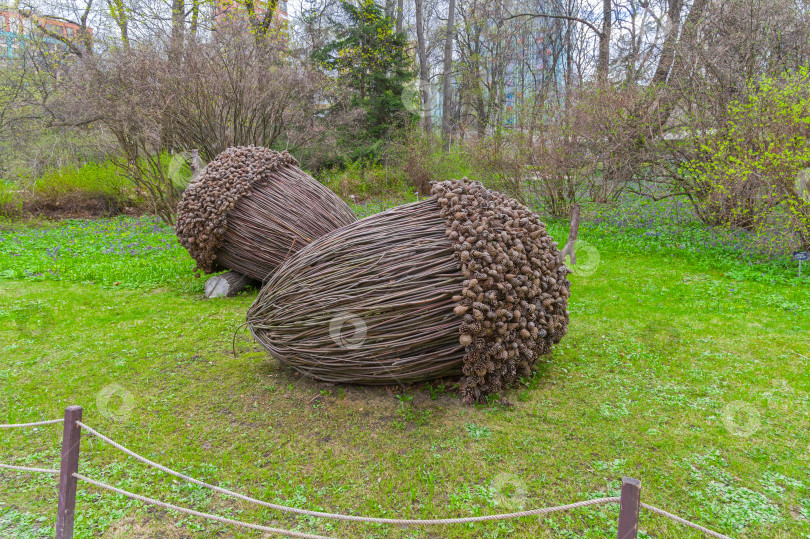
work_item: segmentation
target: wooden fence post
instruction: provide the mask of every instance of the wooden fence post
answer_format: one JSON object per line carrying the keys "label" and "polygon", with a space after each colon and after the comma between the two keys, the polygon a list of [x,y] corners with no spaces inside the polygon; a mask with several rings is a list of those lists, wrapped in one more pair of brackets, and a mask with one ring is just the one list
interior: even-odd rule
{"label": "wooden fence post", "polygon": [[618,539],[637,539],[639,523],[641,484],[639,480],[623,476],[620,500],[620,513],[618,523]]}
{"label": "wooden fence post", "polygon": [[194,149],[192,152],[192,157],[190,165],[190,168],[192,175],[191,181],[196,181],[201,171],[201,162],[198,149]]}
{"label": "wooden fence post", "polygon": [[81,420],[83,409],[79,406],[70,406],[66,408],[64,417],[62,453],[58,497],[58,506],[56,530],[56,539],[72,539],[74,522],[77,481],[73,474],[78,472],[80,448],[81,429],[75,422]]}

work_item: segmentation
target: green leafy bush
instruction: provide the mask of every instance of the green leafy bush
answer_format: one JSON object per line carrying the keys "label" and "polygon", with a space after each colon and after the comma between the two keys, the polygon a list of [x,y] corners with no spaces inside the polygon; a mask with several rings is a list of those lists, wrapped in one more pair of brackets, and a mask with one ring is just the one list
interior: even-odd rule
{"label": "green leafy bush", "polygon": [[699,206],[703,219],[711,224],[723,224],[754,231],[779,226],[796,235],[803,247],[810,247],[810,197],[808,193],[806,170],[810,165],[810,72],[804,67],[775,78],[765,78],[751,86],[746,100],[729,104],[726,124],[710,132],[696,133],[702,140],[702,155],[684,164],[684,174],[695,178],[700,188],[701,201]]}
{"label": "green leafy bush", "polygon": [[20,200],[17,194],[16,186],[12,182],[0,181],[0,215],[5,216],[11,216],[15,215],[19,212],[21,204]]}

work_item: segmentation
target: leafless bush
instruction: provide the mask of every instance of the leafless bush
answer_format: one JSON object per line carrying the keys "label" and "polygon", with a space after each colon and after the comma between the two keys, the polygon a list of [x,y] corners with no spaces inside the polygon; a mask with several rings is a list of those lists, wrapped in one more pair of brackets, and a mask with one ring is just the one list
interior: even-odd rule
{"label": "leafless bush", "polygon": [[69,103],[87,118],[100,120],[115,136],[121,149],[121,162],[133,180],[151,202],[154,211],[168,222],[172,222],[174,209],[184,186],[170,171],[169,164],[176,153],[196,147],[205,161],[211,160],[228,147],[239,145],[277,146],[281,144],[290,150],[309,143],[321,133],[317,112],[324,100],[326,84],[320,75],[291,53],[283,37],[270,34],[260,40],[244,26],[226,25],[209,41],[187,41],[180,56],[167,54],[168,41],[155,38],[152,42],[85,59],[72,80],[74,95],[82,97]]}
{"label": "leafless bush", "polygon": [[538,206],[546,213],[556,217],[569,216],[572,205],[586,199],[600,203],[614,202],[637,178],[637,171],[643,169],[645,160],[650,159],[644,142],[655,134],[657,118],[649,105],[655,97],[654,93],[637,87],[615,88],[607,86],[593,86],[571,93],[567,110],[563,104],[544,111],[544,117],[537,120],[539,128],[533,133],[513,131],[498,134],[467,145],[471,163],[484,181],[522,201],[528,201]]}
{"label": "leafless bush", "polygon": [[415,130],[408,133],[402,142],[399,159],[402,163],[402,168],[409,183],[420,193],[430,193],[430,182],[434,180],[432,166],[433,157],[435,150],[435,142],[430,135],[426,135],[420,130]]}
{"label": "leafless bush", "polygon": [[522,203],[527,203],[526,180],[532,172],[532,155],[533,147],[531,139],[522,133],[518,132],[500,133],[493,136],[467,142],[466,150],[471,166],[475,172],[475,177],[491,187],[507,193]]}
{"label": "leafless bush", "polygon": [[405,181],[418,192],[422,194],[429,193],[431,188],[430,182],[448,181],[472,175],[482,180],[469,164],[469,145],[454,145],[448,152],[443,151],[441,139],[434,134],[428,134],[416,125],[415,128],[403,132],[402,136],[395,140],[387,147],[382,160],[387,167],[402,171]]}

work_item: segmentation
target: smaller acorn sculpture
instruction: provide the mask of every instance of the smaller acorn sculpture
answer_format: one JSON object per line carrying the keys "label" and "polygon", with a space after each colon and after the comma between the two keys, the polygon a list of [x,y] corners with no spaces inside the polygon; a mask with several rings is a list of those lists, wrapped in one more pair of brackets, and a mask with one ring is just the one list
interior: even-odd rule
{"label": "smaller acorn sculpture", "polygon": [[228,148],[205,167],[198,178],[187,187],[178,206],[175,230],[180,241],[197,263],[197,272],[210,273],[229,269],[261,282],[292,254],[329,231],[357,221],[353,212],[338,196],[300,169],[296,160],[288,153],[254,146]]}

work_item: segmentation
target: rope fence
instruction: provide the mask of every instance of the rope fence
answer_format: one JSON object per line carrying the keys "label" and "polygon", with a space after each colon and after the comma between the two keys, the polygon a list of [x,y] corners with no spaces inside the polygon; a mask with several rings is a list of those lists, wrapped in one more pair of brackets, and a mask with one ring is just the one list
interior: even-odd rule
{"label": "rope fence", "polygon": [[620,504],[617,539],[637,539],[640,509],[644,509],[718,539],[732,539],[727,536],[640,501],[641,481],[627,477],[623,478],[621,496],[591,499],[568,504],[510,513],[472,517],[433,519],[403,519],[379,518],[313,511],[266,502],[201,481],[161,465],[134,452],[81,422],[82,407],[70,406],[65,411],[64,419],[9,425],[0,425],[0,428],[20,428],[62,423],[64,430],[60,470],[9,465],[0,463],[0,468],[31,473],[60,475],[57,514],[56,539],[71,539],[73,535],[73,526],[77,485],[79,480],[93,486],[151,505],[227,524],[290,537],[321,539],[334,539],[328,537],[254,524],[178,506],[122,490],[79,474],[78,467],[81,433],[82,429],[121,452],[149,466],[188,482],[236,499],[286,513],[344,521],[398,525],[445,525],[494,521],[541,515],[599,505]]}
{"label": "rope fence", "polygon": [[64,419],[55,419],[53,420],[48,420],[30,423],[12,424],[0,424],[0,429],[22,428],[33,427],[55,424],[64,422]]}
{"label": "rope fence", "polygon": [[183,480],[231,497],[279,511],[298,514],[306,516],[339,520],[384,524],[403,525],[434,525],[457,524],[510,519],[568,510],[587,506],[620,502],[618,498],[600,498],[557,507],[545,508],[505,514],[449,519],[429,519],[425,520],[377,518],[312,511],[298,508],[275,504],[256,499],[245,495],[204,482],[163,466],[137,454],[107,437],[81,422],[77,424],[90,434],[126,454],[147,465]]}
{"label": "rope fence", "polygon": [[263,526],[227,518],[212,514],[200,512],[193,510],[177,506],[157,500],[128,492],[94,480],[79,474],[72,474],[75,478],[83,481],[100,488],[111,491],[142,502],[148,504],[183,513],[241,527],[249,528],[265,532],[287,535],[291,537],[318,539],[333,539],[328,537],[281,529]]}
{"label": "rope fence", "polygon": [[32,473],[39,473],[57,475],[61,474],[59,470],[28,467],[16,466],[4,464],[0,463],[0,469],[8,469],[18,471],[22,471]]}
{"label": "rope fence", "polygon": [[663,510],[641,502],[641,507],[652,512],[665,517],[676,522],[699,531],[707,535],[720,539],[730,539],[724,535],[689,521]]}

